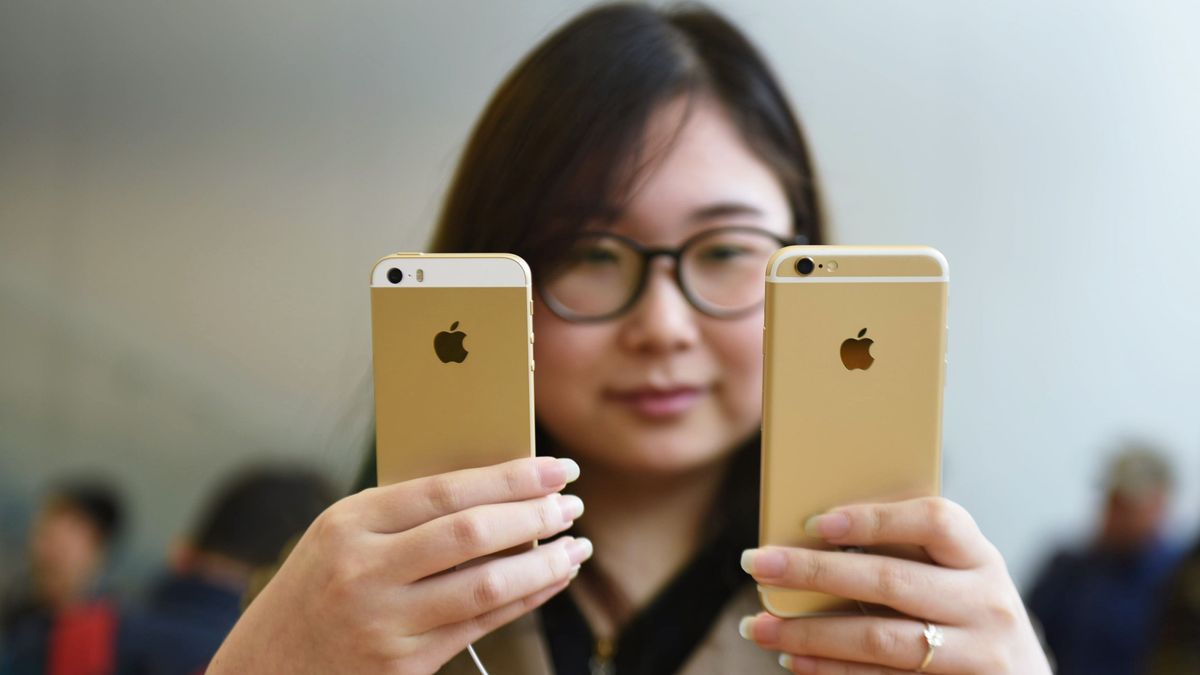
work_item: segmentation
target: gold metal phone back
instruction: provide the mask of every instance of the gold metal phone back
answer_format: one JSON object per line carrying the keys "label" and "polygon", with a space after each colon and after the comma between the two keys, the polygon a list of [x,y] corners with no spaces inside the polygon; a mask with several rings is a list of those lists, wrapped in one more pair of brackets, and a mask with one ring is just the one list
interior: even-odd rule
{"label": "gold metal phone back", "polygon": [[[439,267],[441,274],[457,274],[457,282],[468,284],[454,287],[427,287],[410,278],[391,288],[374,283],[371,289],[378,479],[381,485],[454,470],[491,464],[534,455],[533,393],[529,274],[524,262],[512,255],[433,255],[399,254],[383,259],[408,273],[432,265],[431,259],[452,259],[469,266],[472,259],[506,260],[524,269],[524,286],[494,287],[472,286],[455,268]],[[434,346],[439,334],[443,334],[443,347],[453,359],[459,331],[466,354],[461,362],[442,360]],[[486,282],[487,274],[478,274],[478,268],[462,267],[468,278],[471,272]]]}
{"label": "gold metal phone back", "polygon": [[[769,262],[765,312],[764,365],[764,413],[760,540],[762,544],[829,549],[823,542],[804,535],[805,520],[838,505],[876,501],[891,501],[940,494],[941,417],[946,325],[947,273],[944,258],[936,250],[920,247],[858,247],[792,246],[777,252]],[[860,611],[855,603],[818,593],[762,587],[759,594],[765,608],[780,617]],[[811,275],[797,272],[795,261],[807,257],[815,263]]]}

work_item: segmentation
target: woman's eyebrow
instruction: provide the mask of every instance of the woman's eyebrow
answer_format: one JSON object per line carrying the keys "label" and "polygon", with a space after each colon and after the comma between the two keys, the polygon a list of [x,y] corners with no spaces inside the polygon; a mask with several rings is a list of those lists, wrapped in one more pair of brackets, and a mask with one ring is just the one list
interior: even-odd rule
{"label": "woman's eyebrow", "polygon": [[743,202],[718,202],[693,211],[689,216],[689,220],[694,222],[705,221],[734,216],[760,216],[764,214],[761,209]]}

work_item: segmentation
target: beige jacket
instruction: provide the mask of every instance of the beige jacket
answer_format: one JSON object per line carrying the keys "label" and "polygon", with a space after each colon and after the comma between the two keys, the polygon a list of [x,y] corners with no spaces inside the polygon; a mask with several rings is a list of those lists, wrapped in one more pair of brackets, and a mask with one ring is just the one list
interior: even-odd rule
{"label": "beige jacket", "polygon": [[[678,675],[734,675],[783,672],[778,665],[778,654],[764,651],[738,635],[738,623],[743,616],[754,615],[761,610],[754,585],[747,585],[745,589],[734,596],[718,617],[714,626],[685,663]],[[474,646],[489,675],[553,675],[552,664],[536,613],[531,613],[479,640]],[[465,650],[439,670],[440,675],[478,675],[478,671]]]}

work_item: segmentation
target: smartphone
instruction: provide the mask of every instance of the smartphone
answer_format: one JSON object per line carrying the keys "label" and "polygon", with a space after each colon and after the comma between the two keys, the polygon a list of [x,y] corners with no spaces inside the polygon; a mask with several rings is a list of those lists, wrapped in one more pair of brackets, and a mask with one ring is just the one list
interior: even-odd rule
{"label": "smartphone", "polygon": [[510,254],[441,254],[397,253],[378,260],[371,273],[371,312],[378,482],[382,485],[450,471],[493,464],[534,455],[534,424],[531,273],[525,261]]}
{"label": "smartphone", "polygon": [[[760,544],[826,549],[833,547],[804,534],[805,520],[837,506],[856,503],[896,501],[941,493],[941,420],[947,327],[948,268],[944,256],[935,249],[924,247],[790,246],[777,251],[769,260],[766,278]],[[768,612],[783,617],[863,612],[859,604],[820,593],[759,586],[760,600]],[[922,559],[920,550],[869,550],[866,552]]]}

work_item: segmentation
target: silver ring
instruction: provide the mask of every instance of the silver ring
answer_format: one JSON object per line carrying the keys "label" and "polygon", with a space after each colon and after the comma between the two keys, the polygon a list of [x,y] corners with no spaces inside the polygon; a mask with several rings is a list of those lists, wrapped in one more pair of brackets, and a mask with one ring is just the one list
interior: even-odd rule
{"label": "silver ring", "polygon": [[943,646],[945,640],[945,636],[942,629],[927,621],[923,636],[926,642],[928,649],[923,660],[916,670],[917,673],[923,673],[933,660],[937,648]]}

